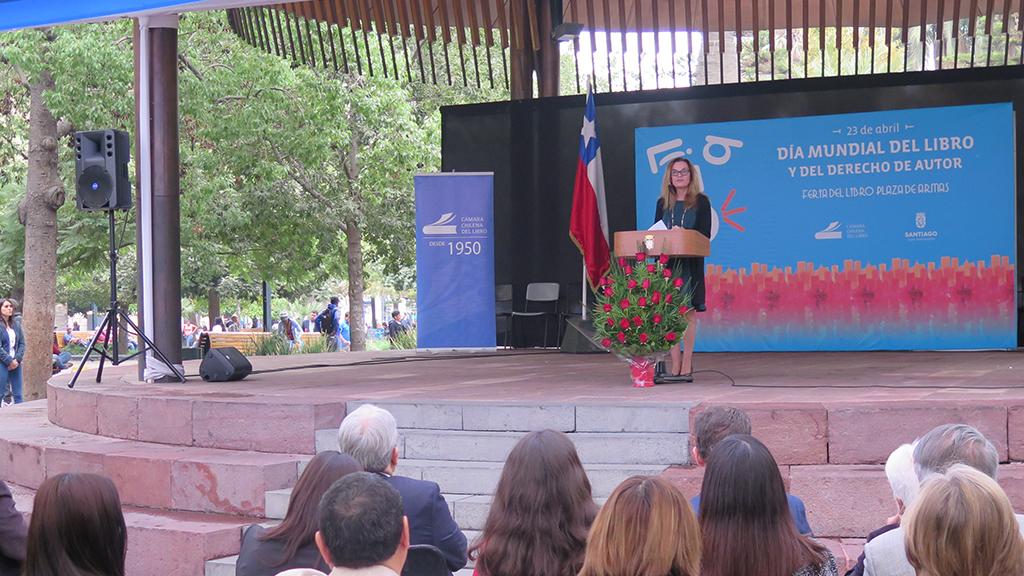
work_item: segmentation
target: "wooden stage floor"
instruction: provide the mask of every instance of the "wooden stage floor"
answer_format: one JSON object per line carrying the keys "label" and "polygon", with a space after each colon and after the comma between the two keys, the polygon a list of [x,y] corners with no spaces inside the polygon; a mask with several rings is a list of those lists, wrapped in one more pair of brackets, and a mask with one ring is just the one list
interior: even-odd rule
{"label": "wooden stage floor", "polygon": [[[198,361],[186,362],[187,384],[139,384],[134,364],[105,369],[103,384],[93,382],[95,372],[84,372],[77,387],[86,389],[133,386],[132,395],[251,399],[261,398],[302,397],[323,401],[366,400],[576,403],[727,402],[844,402],[991,399],[1002,402],[1024,400],[1024,351],[743,353],[705,353],[695,355],[696,379],[694,383],[662,385],[646,390],[630,387],[627,364],[610,354],[571,355],[547,350],[438,354],[403,351],[322,354],[250,358],[256,371],[242,382],[208,383],[198,379]],[[53,385],[71,379],[67,372],[52,379]]]}

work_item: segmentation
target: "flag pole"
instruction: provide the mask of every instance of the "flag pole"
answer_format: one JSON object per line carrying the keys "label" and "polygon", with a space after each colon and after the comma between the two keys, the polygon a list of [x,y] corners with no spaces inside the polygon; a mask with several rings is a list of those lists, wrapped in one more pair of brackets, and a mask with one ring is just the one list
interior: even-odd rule
{"label": "flag pole", "polygon": [[584,261],[583,265],[582,288],[581,304],[582,302],[581,318],[584,322],[587,320],[588,301],[587,294],[587,285],[588,279],[586,263]]}
{"label": "flag pole", "polygon": [[[588,307],[587,288],[588,278],[585,254],[580,253],[583,258],[581,292],[581,301],[582,305],[581,312],[581,320],[586,321],[588,317]],[[593,76],[592,74],[587,77],[588,97],[592,89]]]}

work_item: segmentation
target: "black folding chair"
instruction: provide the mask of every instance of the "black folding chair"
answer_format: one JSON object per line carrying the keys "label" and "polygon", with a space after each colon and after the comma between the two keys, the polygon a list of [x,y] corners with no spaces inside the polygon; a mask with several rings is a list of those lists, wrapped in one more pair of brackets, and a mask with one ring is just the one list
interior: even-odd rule
{"label": "black folding chair", "polygon": [[[556,283],[531,283],[527,285],[525,306],[523,311],[513,311],[511,315],[511,325],[510,332],[514,331],[515,322],[516,318],[535,318],[539,317],[544,319],[544,326],[543,347],[547,349],[548,327],[548,320],[552,317],[557,323],[559,319],[559,303],[560,285]],[[506,333],[506,346],[508,342]]]}
{"label": "black folding chair", "polygon": [[436,546],[422,544],[420,545],[410,545],[406,560],[400,576],[450,576],[450,571],[442,553]]}

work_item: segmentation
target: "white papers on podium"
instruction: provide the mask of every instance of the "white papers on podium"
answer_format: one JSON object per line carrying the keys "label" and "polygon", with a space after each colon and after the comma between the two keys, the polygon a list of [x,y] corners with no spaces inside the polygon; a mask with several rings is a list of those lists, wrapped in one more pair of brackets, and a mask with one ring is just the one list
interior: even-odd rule
{"label": "white papers on podium", "polygon": [[653,224],[649,229],[650,230],[666,230],[668,229],[662,220],[659,220]]}

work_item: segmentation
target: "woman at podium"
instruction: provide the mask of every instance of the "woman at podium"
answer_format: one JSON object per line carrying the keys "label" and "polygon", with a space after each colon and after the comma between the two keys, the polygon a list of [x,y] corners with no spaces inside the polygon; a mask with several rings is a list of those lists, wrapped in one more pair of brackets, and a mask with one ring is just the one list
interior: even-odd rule
{"label": "woman at podium", "polygon": [[[710,201],[704,193],[700,175],[695,166],[688,158],[677,158],[666,166],[660,196],[657,202],[654,222],[662,221],[667,228],[681,227],[697,231],[710,239],[712,218]],[[704,257],[679,257],[670,259],[669,265],[675,275],[684,280],[682,291],[690,293],[691,299],[690,309],[686,314],[688,326],[682,340],[682,352],[678,346],[671,347],[671,364],[667,378],[679,381],[692,381],[692,361],[697,325],[694,311],[702,312],[706,311],[704,263]]]}

